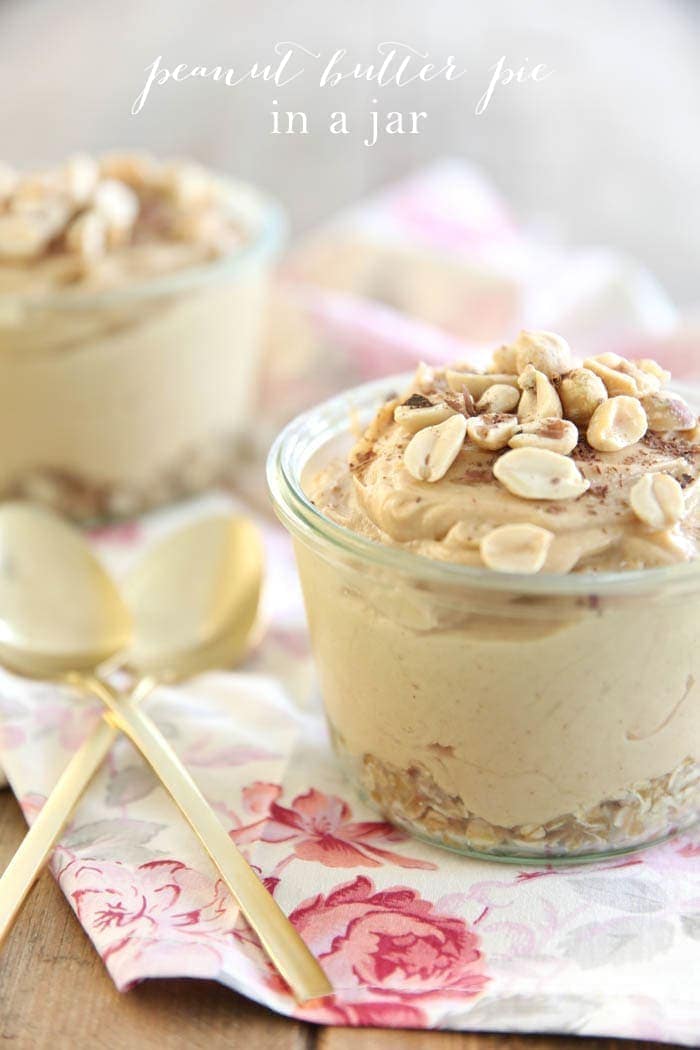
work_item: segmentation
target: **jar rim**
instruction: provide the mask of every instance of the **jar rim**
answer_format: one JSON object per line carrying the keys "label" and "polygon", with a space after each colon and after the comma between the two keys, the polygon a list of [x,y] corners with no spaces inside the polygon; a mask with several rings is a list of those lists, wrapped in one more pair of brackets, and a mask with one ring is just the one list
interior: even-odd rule
{"label": "jar rim", "polygon": [[[309,499],[302,486],[302,473],[310,459],[332,440],[351,430],[353,418],[359,417],[364,425],[382,401],[409,384],[412,372],[371,381],[343,392],[302,413],[289,422],[277,436],[269,451],[266,470],[268,488],[276,514],[291,534],[312,544],[321,544],[340,552],[433,584],[455,587],[461,584],[472,589],[511,592],[536,596],[631,595],[670,590],[700,590],[700,558],[690,562],[650,569],[579,573],[541,573],[533,576],[498,572],[485,568],[434,559],[399,547],[383,544],[353,531],[327,517]],[[687,383],[675,383],[673,389],[684,393],[694,403],[700,402],[700,387]]]}
{"label": "jar rim", "polygon": [[94,291],[75,288],[62,288],[55,291],[0,292],[0,309],[8,304],[15,308],[66,310],[88,310],[106,308],[120,304],[126,300],[135,300],[173,294],[200,287],[212,281],[229,277],[253,263],[272,257],[278,253],[286,237],[287,222],[284,210],[278,202],[249,183],[218,174],[219,181],[229,189],[233,217],[240,219],[247,235],[242,244],[210,261],[182,268],[162,275],[125,282],[114,287]]}

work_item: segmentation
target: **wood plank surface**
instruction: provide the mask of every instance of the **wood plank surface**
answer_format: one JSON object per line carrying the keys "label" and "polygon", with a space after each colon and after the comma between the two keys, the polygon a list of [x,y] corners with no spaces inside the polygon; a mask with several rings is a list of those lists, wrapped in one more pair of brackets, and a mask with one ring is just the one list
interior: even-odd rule
{"label": "wood plank surface", "polygon": [[477,1032],[421,1032],[389,1031],[379,1028],[326,1028],[319,1032],[316,1050],[659,1050],[659,1043],[624,1042],[619,1039],[581,1039],[576,1036],[532,1035],[518,1035],[512,1032],[506,1035],[481,1035]]}
{"label": "wood plank surface", "polygon": [[[69,1048],[100,1050],[210,1050],[220,1047],[238,1047],[253,1050],[305,1050],[312,1045],[313,1029],[271,1013],[213,982],[182,980],[147,981],[127,994],[117,993],[101,962],[51,876],[45,872],[35,887],[0,955],[0,1045],[17,1050],[63,1050]],[[26,827],[13,796],[7,791],[0,793],[0,868],[4,868]]]}
{"label": "wood plank surface", "polygon": [[[622,1041],[509,1035],[483,1036],[466,1033],[392,1031],[372,1029],[320,1029],[283,1018],[252,1003],[216,983],[187,980],[148,981],[126,994],[116,992],[98,957],[51,876],[43,874],[0,954],[0,1045],[15,1050],[202,1050],[229,1048],[244,1050],[643,1050],[654,1045]],[[0,871],[6,865],[26,827],[11,792],[0,792]]]}
{"label": "wood plank surface", "polygon": [[389,1031],[378,1029],[335,1029],[323,1029],[319,1034],[316,1050],[646,1050],[651,1047],[658,1050],[659,1044],[609,1039],[582,1039],[575,1037],[529,1036],[514,1034],[500,1035],[423,1031]]}

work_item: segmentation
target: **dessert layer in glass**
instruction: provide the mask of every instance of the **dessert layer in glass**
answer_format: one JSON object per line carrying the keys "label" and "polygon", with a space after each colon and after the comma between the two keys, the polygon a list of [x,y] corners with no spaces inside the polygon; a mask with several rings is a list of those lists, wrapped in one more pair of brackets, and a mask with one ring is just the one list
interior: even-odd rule
{"label": "dessert layer in glass", "polygon": [[270,269],[283,229],[277,208],[251,188],[231,182],[189,163],[171,164],[140,156],[111,156],[98,161],[81,156],[54,170],[23,177],[7,171],[0,179],[0,495],[39,499],[80,520],[128,515],[209,486],[235,467],[240,440],[251,420],[257,385],[261,327]]}
{"label": "dessert layer in glass", "polygon": [[[668,376],[652,362],[635,364],[607,355],[576,369],[562,340],[543,334],[524,334],[514,348],[500,348],[491,370],[478,372],[461,363],[438,373],[421,368],[412,382],[362,388],[299,418],[281,436],[271,455],[269,477],[277,512],[293,534],[325,705],[336,749],[353,777],[388,818],[440,844],[461,850],[518,858],[575,858],[635,848],[693,823],[700,809],[700,588],[698,482],[700,467],[695,391],[668,394]],[[351,432],[348,408],[364,425],[360,439]]]}

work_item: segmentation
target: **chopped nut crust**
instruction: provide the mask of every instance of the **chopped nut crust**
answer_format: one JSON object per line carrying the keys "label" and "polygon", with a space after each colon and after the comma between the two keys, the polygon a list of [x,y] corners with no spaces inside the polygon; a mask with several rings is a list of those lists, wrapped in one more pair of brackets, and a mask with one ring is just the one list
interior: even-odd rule
{"label": "chopped nut crust", "polygon": [[492,824],[470,811],[462,799],[445,793],[425,769],[416,764],[404,771],[367,753],[359,769],[355,765],[349,772],[358,776],[369,796],[388,819],[415,834],[426,836],[442,845],[468,851],[486,852],[507,856],[572,856],[631,848],[691,825],[700,809],[700,765],[689,757],[667,774],[633,785],[585,812],[564,813],[542,825],[520,825],[508,828]]}

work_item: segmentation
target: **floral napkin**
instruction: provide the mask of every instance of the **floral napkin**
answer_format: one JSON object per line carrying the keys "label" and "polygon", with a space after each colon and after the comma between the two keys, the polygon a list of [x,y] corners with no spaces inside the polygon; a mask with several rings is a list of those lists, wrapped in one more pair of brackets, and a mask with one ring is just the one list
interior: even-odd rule
{"label": "floral napkin", "polygon": [[[617,1035],[697,1044],[700,1027],[700,835],[691,835],[628,858],[576,868],[510,866],[464,859],[413,840],[377,818],[354,794],[333,761],[317,692],[290,546],[279,528],[265,525],[268,565],[265,638],[239,672],[207,674],[179,688],[160,688],[147,702],[147,709],[185,762],[231,834],[324,966],[337,992],[332,1000],[300,1009],[269,965],[193,835],[130,744],[121,739],[75,813],[52,862],[52,871],[120,990],[148,977],[183,976],[214,978],[282,1013],[323,1023]],[[98,717],[98,707],[47,684],[27,682],[0,673],[2,759],[15,792],[30,822],[70,756]],[[231,505],[223,494],[95,535],[96,549],[117,575],[157,537],[187,518]]]}
{"label": "floral napkin", "polygon": [[[147,709],[179,753],[231,834],[324,966],[336,990],[333,998],[300,1009],[275,973],[193,835],[131,745],[121,739],[75,812],[51,863],[61,887],[120,990],[148,977],[185,976],[216,979],[279,1012],[319,1023],[622,1036],[700,1045],[700,832],[629,857],[581,867],[511,866],[465,859],[411,839],[376,817],[343,779],[331,754],[315,680],[290,544],[284,532],[264,518],[268,565],[264,637],[240,671],[208,674],[177,688],[160,688],[146,701]],[[271,427],[304,403],[349,382],[410,366],[418,356],[436,360],[478,344],[485,329],[506,339],[546,296],[525,265],[530,252],[544,276],[556,269],[567,326],[550,313],[546,321],[588,348],[607,330],[607,348],[635,338],[666,360],[698,366],[693,336],[672,334],[674,311],[651,277],[611,253],[596,254],[603,271],[595,273],[592,257],[537,245],[516,229],[496,195],[469,169],[451,164],[428,172],[314,238],[291,258],[270,334],[271,380],[281,384],[266,405]],[[99,707],[49,684],[28,682],[0,671],[0,758],[29,822],[99,714]],[[238,505],[220,493],[93,535],[94,548],[117,577],[161,535],[195,516]],[[406,281],[417,286],[447,254],[455,285],[478,303],[469,288],[488,278],[496,305],[488,316],[448,314],[438,292],[421,300],[405,293]],[[317,263],[332,236],[349,243],[347,265],[322,279]],[[252,472],[251,496],[259,503],[259,464]]]}
{"label": "floral napkin", "polygon": [[609,349],[624,353],[636,347],[700,375],[700,317],[692,324],[681,318],[664,290],[646,270],[620,252],[604,247],[566,248],[517,225],[499,195],[470,165],[444,160],[338,216],[302,241],[286,259],[270,313],[267,337],[268,366],[263,390],[264,432],[267,437],[293,415],[330,394],[363,381],[411,369],[419,358],[430,363],[477,358],[482,349],[513,339],[521,327],[554,330],[565,335],[579,357]]}

